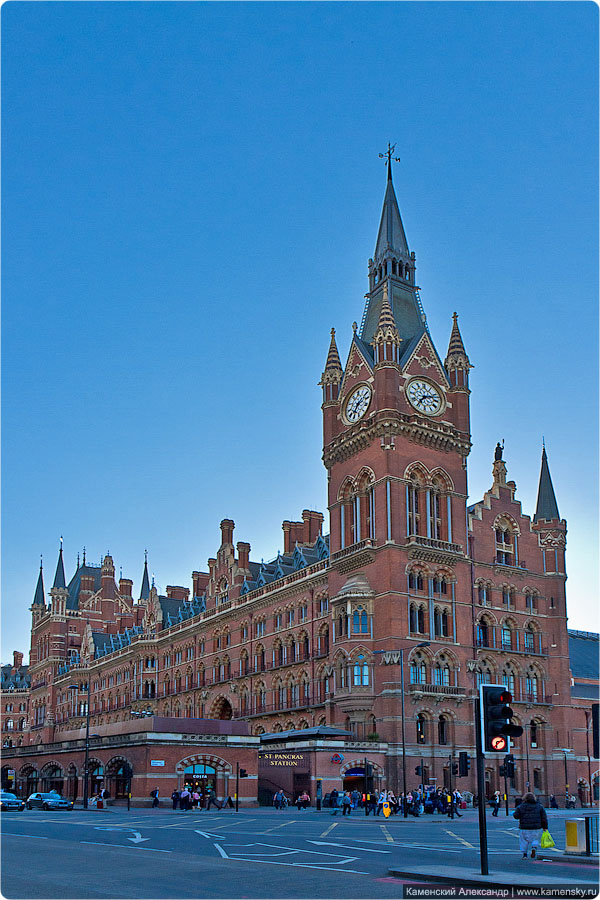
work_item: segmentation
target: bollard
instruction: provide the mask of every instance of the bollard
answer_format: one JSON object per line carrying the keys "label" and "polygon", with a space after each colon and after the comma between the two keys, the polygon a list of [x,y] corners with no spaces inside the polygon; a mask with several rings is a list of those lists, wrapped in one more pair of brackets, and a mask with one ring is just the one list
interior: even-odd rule
{"label": "bollard", "polygon": [[584,818],[565,819],[565,853],[575,855],[586,855],[586,830]]}

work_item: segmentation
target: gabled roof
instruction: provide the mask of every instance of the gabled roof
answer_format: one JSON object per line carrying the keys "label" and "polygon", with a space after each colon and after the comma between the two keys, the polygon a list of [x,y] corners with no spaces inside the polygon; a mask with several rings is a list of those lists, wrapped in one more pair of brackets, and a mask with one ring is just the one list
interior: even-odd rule
{"label": "gabled roof", "polygon": [[70,610],[77,610],[79,607],[79,598],[81,587],[81,580],[82,576],[93,577],[93,586],[92,590],[95,592],[101,589],[101,567],[84,563],[78,567],[74,575],[67,586],[68,595],[66,607]]}

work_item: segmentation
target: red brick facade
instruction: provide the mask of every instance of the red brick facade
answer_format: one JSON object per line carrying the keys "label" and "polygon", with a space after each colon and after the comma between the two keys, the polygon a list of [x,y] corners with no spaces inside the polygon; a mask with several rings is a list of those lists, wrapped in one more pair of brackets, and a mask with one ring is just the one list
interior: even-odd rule
{"label": "red brick facade", "polygon": [[[186,588],[169,587],[165,598],[147,584],[134,602],[131,580],[121,578],[117,586],[112,557],[105,556],[100,570],[83,563],[68,586],[61,577],[62,551],[49,605],[34,602],[29,673],[32,680],[23,750],[15,749],[8,764],[20,772],[34,760],[39,773],[46,762],[57,762],[66,778],[69,764],[81,772],[81,755],[62,764],[53,749],[85,724],[87,678],[91,679],[91,730],[127,729],[133,712],[175,719],[247,720],[251,734],[338,725],[353,732],[354,740],[344,742],[346,762],[332,771],[326,755],[313,754],[309,777],[340,787],[349,760],[370,759],[386,784],[401,790],[401,671],[403,661],[409,788],[421,781],[412,773],[423,762],[428,782],[442,784],[447,779],[448,756],[464,749],[474,754],[474,700],[479,682],[505,683],[513,691],[516,718],[526,729],[513,748],[518,765],[512,791],[521,794],[527,786],[544,796],[565,794],[565,755],[569,790],[597,775],[597,762],[588,761],[585,709],[573,708],[565,598],[566,522],[558,517],[557,504],[539,503],[535,521],[522,511],[500,447],[496,448],[489,490],[480,502],[467,506],[467,458],[470,453],[469,372],[471,367],[454,317],[449,347],[443,364],[431,340],[415,286],[415,255],[408,252],[390,177],[375,259],[370,261],[368,302],[360,334],[356,328],[347,362],[342,368],[333,334],[323,378],[324,463],[328,473],[329,541],[322,535],[322,513],[304,510],[301,522],[283,521],[283,553],[267,565],[250,561],[250,543],[234,540],[234,521],[225,518],[216,557],[208,560],[208,572],[193,572],[191,594]],[[142,744],[125,754],[134,767],[142,798],[152,780],[147,753]],[[486,760],[489,791],[502,786],[498,777],[501,756]],[[166,779],[165,791],[174,786],[176,768],[186,756],[165,748],[171,780]],[[248,747],[239,757],[255,777],[259,772],[255,749]],[[459,786],[474,791],[474,764]],[[548,519],[537,513],[556,506],[556,515]],[[228,747],[223,766],[235,762]],[[109,748],[99,757],[109,767]]]}

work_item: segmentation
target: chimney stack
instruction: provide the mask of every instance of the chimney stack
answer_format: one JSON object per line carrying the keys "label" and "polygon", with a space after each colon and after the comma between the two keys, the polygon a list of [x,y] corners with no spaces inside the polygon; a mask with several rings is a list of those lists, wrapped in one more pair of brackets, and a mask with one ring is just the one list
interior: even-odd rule
{"label": "chimney stack", "polygon": [[249,569],[249,555],[251,547],[250,543],[244,542],[238,542],[236,546],[237,546],[238,556],[238,566],[240,569],[247,570]]}
{"label": "chimney stack", "polygon": [[224,519],[220,524],[222,535],[222,545],[226,545],[233,544],[233,533],[235,526],[234,520],[228,519]]}

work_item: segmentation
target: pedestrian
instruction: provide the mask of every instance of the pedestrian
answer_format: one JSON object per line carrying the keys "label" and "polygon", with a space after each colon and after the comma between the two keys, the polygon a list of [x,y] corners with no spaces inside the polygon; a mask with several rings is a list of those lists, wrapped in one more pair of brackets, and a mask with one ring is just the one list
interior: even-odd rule
{"label": "pedestrian", "polygon": [[338,792],[335,787],[330,794],[330,806],[333,810],[338,808],[338,800],[339,796]]}
{"label": "pedestrian", "polygon": [[179,791],[176,788],[172,793],[171,797],[172,801],[172,806],[173,810],[176,810],[178,806],[180,797]]}
{"label": "pedestrian", "polygon": [[451,799],[453,814],[460,818],[462,814],[458,812],[462,796],[457,788],[452,792]]}
{"label": "pedestrian", "polygon": [[283,792],[279,789],[275,794],[273,800],[273,804],[275,809],[279,810],[283,808]]}
{"label": "pedestrian", "polygon": [[548,821],[546,811],[542,805],[536,799],[533,793],[525,794],[520,804],[514,812],[513,817],[519,821],[519,843],[523,858],[527,858],[529,848],[531,848],[531,859],[536,857],[536,849],[540,847],[542,831],[548,828]]}
{"label": "pedestrian", "polygon": [[383,805],[387,798],[387,794],[386,790],[381,790],[377,800],[376,815],[378,816],[383,809]]}
{"label": "pedestrian", "polygon": [[500,805],[500,791],[496,790],[493,796],[492,803],[493,809],[492,816],[498,817]]}
{"label": "pedestrian", "polygon": [[218,809],[216,810],[221,810],[222,807],[218,800],[214,787],[211,787],[209,791],[209,795],[206,810],[210,809],[211,805],[213,805]]}
{"label": "pedestrian", "polygon": [[360,792],[355,789],[351,792],[352,806],[353,809],[357,809],[361,798]]}
{"label": "pedestrian", "polygon": [[390,812],[397,816],[398,810],[398,802],[393,792],[388,790],[387,798],[390,805]]}
{"label": "pedestrian", "polygon": [[184,787],[180,794],[180,806],[181,810],[188,811],[191,807],[191,795],[186,784]]}
{"label": "pedestrian", "polygon": [[159,807],[159,790],[157,786],[151,793],[151,797],[153,798],[152,807],[153,808]]}
{"label": "pedestrian", "polygon": [[554,794],[551,794],[549,800],[550,798],[550,804],[549,804],[551,809],[557,809],[559,808]]}
{"label": "pedestrian", "polygon": [[350,795],[348,791],[345,791],[342,800],[343,815],[350,815],[352,807],[352,800]]}
{"label": "pedestrian", "polygon": [[305,791],[304,791],[301,796],[303,807],[305,809],[309,807],[310,803],[310,798],[309,794]]}
{"label": "pedestrian", "polygon": [[192,794],[192,802],[193,808],[197,809],[199,808],[200,796],[197,790],[195,788]]}

